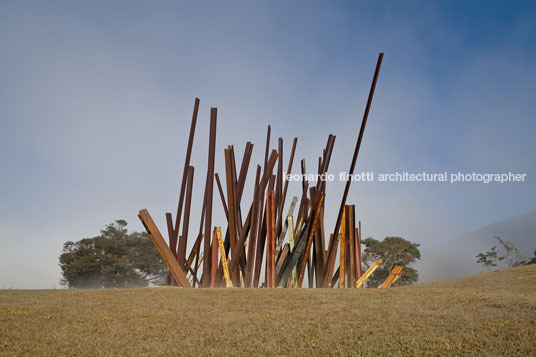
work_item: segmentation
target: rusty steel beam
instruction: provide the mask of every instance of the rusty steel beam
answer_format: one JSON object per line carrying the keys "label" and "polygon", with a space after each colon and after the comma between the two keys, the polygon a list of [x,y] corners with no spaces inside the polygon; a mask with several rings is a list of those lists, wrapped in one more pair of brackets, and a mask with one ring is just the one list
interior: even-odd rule
{"label": "rusty steel beam", "polygon": [[348,242],[347,246],[348,250],[347,252],[347,256],[349,260],[348,271],[348,287],[353,288],[356,282],[356,268],[355,232],[355,205],[349,205],[348,213]]}
{"label": "rusty steel beam", "polygon": [[324,199],[324,194],[319,192],[320,196],[317,203],[313,205],[312,210],[314,213],[312,224],[308,235],[305,249],[304,254],[301,265],[298,270],[298,287],[302,287],[305,269],[313,239],[313,237],[317,228],[319,218],[320,214],[320,207],[322,206]]}
{"label": "rusty steel beam", "polygon": [[259,219],[260,201],[260,197],[259,196],[265,194],[260,192],[261,189],[259,179],[260,181],[260,176],[261,168],[258,164],[256,174],[252,207],[252,214],[248,248],[247,259],[247,263],[245,281],[245,287],[251,287],[253,278],[253,272],[256,246],[257,238],[257,228]]}
{"label": "rusty steel beam", "polygon": [[359,228],[355,230],[355,234],[356,240],[355,239],[356,245],[356,279],[358,279],[361,277],[362,273],[361,251],[361,246],[360,248],[361,242],[361,221],[359,221]]}
{"label": "rusty steel beam", "polygon": [[266,194],[266,214],[267,234],[266,243],[267,247],[266,256],[266,287],[270,288],[274,287],[275,273],[275,264],[274,259],[275,251],[275,236],[275,225],[274,218],[275,214],[274,209],[274,190],[269,190]]}
{"label": "rusty steel beam", "polygon": [[290,250],[289,244],[287,242],[283,247],[281,253],[276,262],[275,271],[275,276],[279,275],[279,274],[284,262],[286,259]]}
{"label": "rusty steel beam", "polygon": [[250,142],[247,142],[245,148],[240,171],[237,183],[237,198],[236,200],[238,204],[240,204],[247,175],[250,161],[254,145]]}
{"label": "rusty steel beam", "polygon": [[385,280],[378,288],[390,288],[393,283],[401,276],[403,272],[402,271],[403,266],[398,266],[397,264],[392,270],[389,275]]}
{"label": "rusty steel beam", "polygon": [[174,278],[182,287],[187,288],[191,287],[191,286],[184,272],[178,263],[172,252],[169,248],[149,213],[145,208],[139,211],[138,216],[150,237],[172,274]]}
{"label": "rusty steel beam", "polygon": [[[208,167],[205,190],[206,192],[206,204],[205,211],[206,209],[205,220],[205,236],[206,238],[204,244],[204,254],[206,257],[210,257],[211,240],[209,238],[212,231],[212,212],[213,192],[214,172],[216,137],[217,115],[217,108],[211,108],[209,142]],[[203,272],[202,287],[209,287],[210,283],[211,259],[207,258],[203,262]]]}
{"label": "rusty steel beam", "polygon": [[345,250],[346,246],[347,224],[347,219],[346,221],[347,213],[348,209],[346,208],[349,206],[345,206],[343,213],[341,228],[340,241],[340,251],[339,282],[339,288],[345,288],[345,262],[346,254]]}
{"label": "rusty steel beam", "polygon": [[314,258],[315,262],[316,282],[316,287],[323,287],[324,281],[323,277],[324,277],[324,242],[323,236],[324,216],[324,207],[320,207],[320,220],[319,222],[320,226],[317,230],[314,237]]}
{"label": "rusty steel beam", "polygon": [[265,215],[263,216],[262,208],[264,203],[264,194],[263,194],[269,179],[272,177],[273,168],[277,159],[277,150],[272,150],[270,157],[266,164],[267,165],[264,169],[263,177],[260,184],[261,188],[260,193],[260,217],[264,217],[259,227],[257,235],[257,243],[255,261],[254,276],[253,283],[253,287],[258,287],[264,252],[265,238],[266,222]]}
{"label": "rusty steel beam", "polygon": [[231,257],[235,252],[235,246],[237,238],[237,234],[236,207],[235,200],[236,196],[235,192],[235,188],[232,170],[233,167],[232,162],[231,151],[230,147],[225,150],[225,162],[226,178],[227,192],[228,214],[228,227],[229,231],[231,252]]}
{"label": "rusty steel beam", "polygon": [[244,245],[248,231],[249,232],[251,222],[252,210],[252,206],[248,213],[246,220],[246,226],[244,226],[241,232],[235,248],[236,253],[231,257],[229,264],[229,270],[232,277],[237,266],[243,255],[244,251]]}
{"label": "rusty steel beam", "polygon": [[[277,222],[278,222],[276,226],[278,227],[277,234],[277,236],[279,236],[281,232],[282,220],[283,219],[282,214],[283,211],[287,193],[289,180],[284,179],[284,185],[281,202],[280,202],[278,210],[279,214]],[[293,140],[293,142],[286,174],[287,175],[291,174],[292,167],[296,148],[297,140],[296,136]]]}
{"label": "rusty steel beam", "polygon": [[276,178],[276,187],[274,199],[276,220],[275,218],[274,224],[275,228],[274,240],[277,240],[280,231],[279,222],[280,222],[277,218],[280,214],[279,209],[282,202],[283,180],[283,140],[280,136],[278,139],[278,164]]}
{"label": "rusty steel beam", "polygon": [[[174,233],[172,213],[165,213],[166,219],[168,234],[169,247],[175,257],[176,257],[176,252],[173,251],[173,247],[175,246],[174,241]],[[175,285],[175,281],[173,279],[171,271],[168,271],[166,282],[167,285]]]}
{"label": "rusty steel beam", "polygon": [[307,191],[307,185],[306,185],[308,182],[306,178],[306,166],[305,159],[302,159],[301,161],[301,165],[302,183],[302,191],[305,192]]}
{"label": "rusty steel beam", "polygon": [[184,221],[182,227],[182,234],[180,238],[179,244],[179,248],[177,253],[179,264],[183,267],[185,263],[186,259],[186,250],[188,242],[189,225],[190,217],[191,203],[193,187],[194,175],[194,167],[190,166],[188,171],[188,175],[186,193],[186,200],[184,210]]}
{"label": "rusty steel beam", "polygon": [[[174,231],[174,237],[175,245],[177,242],[181,221],[184,198],[185,189],[188,171],[190,166],[190,161],[197,119],[200,101],[200,98],[195,98],[194,107],[190,129],[186,155],[184,166],[182,179],[180,191],[179,195],[179,199],[175,224]],[[172,251],[176,251],[176,246],[172,247]]]}
{"label": "rusty steel beam", "polygon": [[[350,166],[349,175],[353,175],[355,168],[358,156],[364,133],[370,109],[383,58],[384,53],[380,53],[378,59],[369,94],[361,126],[356,145]],[[343,212],[350,186],[352,180],[347,180],[344,191],[335,226],[333,232],[333,236],[334,240],[329,243],[327,265],[325,280],[326,278],[326,285],[330,285],[332,277],[333,268],[335,260],[336,250],[334,247],[336,244],[335,240],[337,240]]]}
{"label": "rusty steel beam", "polygon": [[228,210],[224,194],[221,183],[219,177],[218,173],[215,173],[215,177],[217,185],[221,200],[225,215],[227,220],[229,219],[228,216]]}

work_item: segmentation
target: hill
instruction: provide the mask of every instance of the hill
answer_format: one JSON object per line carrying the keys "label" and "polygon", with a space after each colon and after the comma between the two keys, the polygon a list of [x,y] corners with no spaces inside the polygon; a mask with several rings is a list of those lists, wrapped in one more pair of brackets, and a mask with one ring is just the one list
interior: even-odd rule
{"label": "hill", "polygon": [[132,290],[60,290],[25,291],[9,290],[0,291],[0,351],[7,355],[25,354],[36,355],[169,355],[325,355],[394,354],[399,355],[432,354],[535,355],[536,349],[536,264],[452,280],[391,289],[204,289],[155,288]]}
{"label": "hill", "polygon": [[[506,219],[481,227],[455,238],[430,246],[423,252],[424,260],[417,264],[417,268],[421,274],[424,281],[431,279],[438,280],[464,276],[470,274],[476,274],[482,271],[482,266],[476,263],[476,255],[481,252],[487,252],[494,246],[500,247],[500,243],[493,237],[498,236],[513,243],[527,259],[533,257],[536,246],[536,212],[532,211],[527,213]],[[506,268],[506,264],[501,264],[498,269]]]}

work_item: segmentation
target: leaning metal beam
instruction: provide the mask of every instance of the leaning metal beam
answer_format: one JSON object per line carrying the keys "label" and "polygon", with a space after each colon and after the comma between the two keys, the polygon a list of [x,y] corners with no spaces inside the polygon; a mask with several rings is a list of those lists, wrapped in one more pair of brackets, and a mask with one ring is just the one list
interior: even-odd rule
{"label": "leaning metal beam", "polygon": [[[289,237],[289,244],[290,252],[293,252],[295,243],[294,234],[294,228],[293,217],[294,216],[290,215],[287,218],[288,229]],[[296,287],[297,285],[297,270],[295,266],[292,271],[292,274],[290,282],[288,285],[290,287]]]}
{"label": "leaning metal beam", "polygon": [[366,272],[360,277],[356,283],[356,288],[358,288],[362,287],[363,284],[374,271],[380,266],[383,261],[381,258],[380,258],[372,264]]}
{"label": "leaning metal beam", "polygon": [[232,286],[231,283],[229,271],[226,257],[225,250],[221,233],[221,229],[220,227],[216,227],[216,231],[219,248],[221,257],[222,264],[224,275],[225,283],[228,288]]}
{"label": "leaning metal beam", "polygon": [[395,266],[392,270],[389,275],[385,280],[378,288],[390,288],[393,283],[402,275],[402,270],[403,266]]}
{"label": "leaning metal beam", "polygon": [[298,271],[298,287],[302,287],[303,282],[303,278],[306,264],[308,260],[309,254],[313,239],[315,233],[317,228],[321,209],[324,199],[324,195],[322,192],[319,199],[314,208],[314,214],[312,224],[307,238],[306,245],[304,253],[301,264]]}
{"label": "leaning metal beam", "polygon": [[165,241],[153,220],[146,208],[139,211],[138,216],[143,224],[149,235],[159,252],[172,274],[176,282],[178,282],[182,287],[189,288],[191,286],[184,272],[178,263],[170,249],[165,242]]}
{"label": "leaning metal beam", "polygon": [[[176,218],[174,232],[174,240],[176,245],[178,238],[182,212],[185,192],[185,189],[190,162],[191,155],[196,125],[198,113],[199,105],[200,101],[199,98],[195,98],[194,109],[191,124],[189,136],[185,161],[184,165],[183,174],[179,196],[179,200]],[[172,250],[174,250],[177,248],[173,245]]]}
{"label": "leaning metal beam", "polygon": [[[342,218],[344,208],[348,194],[351,182],[351,180],[347,180],[340,207],[333,233],[333,239],[329,245],[328,252],[327,267],[325,275],[326,283],[325,285],[330,285],[332,276],[336,253],[336,241],[338,238],[338,234]],[[361,126],[353,156],[349,172],[349,176],[353,175],[355,168],[358,155],[363,137],[366,124],[371,105],[383,57],[384,53],[380,53],[378,59],[365,110]]]}

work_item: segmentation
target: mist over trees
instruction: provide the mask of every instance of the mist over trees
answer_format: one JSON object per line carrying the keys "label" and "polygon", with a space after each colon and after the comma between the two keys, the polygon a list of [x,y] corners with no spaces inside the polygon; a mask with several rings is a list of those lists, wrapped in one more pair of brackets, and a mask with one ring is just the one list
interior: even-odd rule
{"label": "mist over trees", "polygon": [[489,272],[499,265],[500,262],[504,262],[508,268],[525,265],[536,263],[536,249],[534,252],[534,257],[529,260],[527,260],[517,247],[515,247],[509,240],[505,240],[498,236],[493,237],[499,242],[499,249],[494,245],[488,252],[480,253],[476,256],[478,265],[479,264]]}
{"label": "mist over trees", "polygon": [[144,287],[151,285],[164,285],[166,280],[168,270],[160,255],[147,233],[133,232],[129,234],[126,227],[128,222],[117,219],[114,223],[108,224],[99,236],[83,239],[76,242],[69,241],[64,244],[62,253],[59,258],[59,263],[62,273],[61,283],[69,288],[121,288]]}
{"label": "mist over trees", "polygon": [[362,257],[362,261],[364,266],[364,272],[376,260],[382,258],[383,262],[367,280],[366,287],[378,287],[387,278],[394,266],[399,265],[403,266],[403,274],[392,286],[397,286],[413,284],[418,281],[418,271],[410,265],[422,257],[419,248],[420,244],[413,243],[401,237],[387,237],[381,241],[369,237],[362,242],[364,248]]}

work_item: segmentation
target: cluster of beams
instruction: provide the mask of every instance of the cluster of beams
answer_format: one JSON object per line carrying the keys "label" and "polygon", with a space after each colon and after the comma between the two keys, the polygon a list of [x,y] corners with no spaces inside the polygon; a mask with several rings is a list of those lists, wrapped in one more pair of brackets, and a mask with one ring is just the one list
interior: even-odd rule
{"label": "cluster of beams", "polygon": [[[190,163],[200,102],[196,97],[191,123],[176,216],[166,213],[168,239],[166,243],[148,211],[144,209],[139,212],[139,217],[169,268],[168,284],[186,287],[304,287],[305,273],[307,269],[307,286],[312,287],[361,287],[366,279],[382,261],[375,262],[363,275],[361,268],[360,242],[361,222],[356,223],[355,206],[346,204],[351,180],[346,183],[334,229],[326,246],[325,242],[324,209],[326,182],[321,179],[316,186],[310,187],[308,181],[303,181],[301,198],[294,196],[286,213],[284,211],[289,181],[283,179],[283,139],[279,137],[277,149],[270,150],[271,126],[267,129],[264,165],[257,165],[252,200],[244,220],[241,203],[254,144],[247,142],[239,171],[233,145],[225,149],[225,187],[215,171],[217,108],[211,108],[207,172],[199,230],[190,253],[186,255],[189,235],[190,213],[195,169]],[[383,57],[380,52],[349,171],[351,176],[354,172]],[[212,225],[214,183],[215,181],[227,222],[224,236],[220,227]],[[335,135],[329,135],[323,154],[318,161],[318,175],[325,174],[328,170],[335,141]],[[297,142],[294,137],[288,161],[286,174],[291,174]],[[381,287],[389,287],[403,272],[397,267]],[[301,160],[301,172],[305,178],[306,171],[305,160]],[[336,256],[339,251],[339,265],[335,271]],[[265,267],[263,280],[261,276],[263,262]]]}

